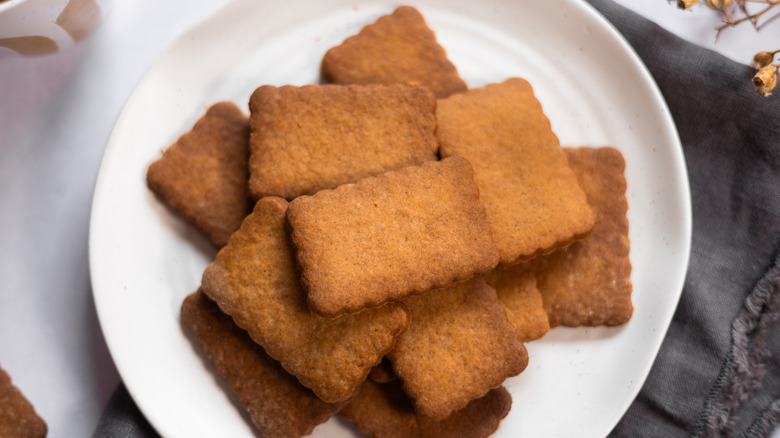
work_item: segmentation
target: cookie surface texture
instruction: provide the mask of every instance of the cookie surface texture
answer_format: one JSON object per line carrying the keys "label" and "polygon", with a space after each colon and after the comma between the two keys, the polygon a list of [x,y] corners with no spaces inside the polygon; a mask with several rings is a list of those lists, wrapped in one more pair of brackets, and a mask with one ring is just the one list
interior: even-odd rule
{"label": "cookie surface texture", "polygon": [[437,134],[442,158],[456,154],[465,157],[472,165],[482,201],[486,208],[500,254],[502,265],[510,265],[566,245],[586,235],[593,226],[593,215],[572,171],[569,167],[559,142],[529,83],[523,79],[513,78],[499,84],[493,84],[439,101],[436,112],[438,121]]}
{"label": "cookie surface texture", "polygon": [[47,426],[43,419],[37,414],[33,406],[12,382],[10,376],[0,367],[0,437],[29,438],[41,438],[46,436],[47,432]]}
{"label": "cookie surface texture", "polygon": [[335,402],[347,399],[369,372],[393,346],[397,337],[409,326],[408,316],[401,305],[392,303],[357,314],[333,319],[324,318],[311,312],[301,289],[284,221],[288,203],[280,198],[264,198],[257,202],[253,212],[205,270],[202,280],[203,291],[211,298],[272,357],[280,362],[284,368],[324,401]]}
{"label": "cookie surface texture", "polygon": [[498,256],[469,163],[459,156],[448,159],[410,167],[317,193],[313,196],[298,197],[290,205],[287,216],[301,272],[301,282],[307,294],[310,309],[327,316],[353,312],[459,281],[491,270],[497,264]]}
{"label": "cookie surface texture", "polygon": [[506,268],[500,267],[485,275],[486,280],[496,291],[499,300],[506,310],[508,319],[515,327],[521,339],[525,342],[536,340],[544,336],[549,330],[549,323],[547,314],[544,307],[542,297],[537,287],[535,278],[527,263],[521,263]]}
{"label": "cookie surface texture", "polygon": [[399,382],[381,384],[369,381],[363,384],[354,398],[339,414],[354,424],[361,433],[369,437],[384,438],[481,438],[489,436],[497,430],[500,422],[508,413],[511,407],[511,396],[504,387],[493,389],[484,396],[471,402],[464,408],[453,413],[443,420],[434,420],[416,413],[409,399],[404,393]]}
{"label": "cookie surface texture", "polygon": [[237,230],[245,216],[252,212],[248,189],[248,164],[249,120],[234,103],[220,102],[209,108],[206,113],[194,126],[192,130],[182,136],[172,145],[164,151],[162,157],[150,165],[147,174],[147,182],[150,188],[162,198],[164,202],[180,213],[183,219],[208,238],[217,249],[226,244],[231,234]]}
{"label": "cookie surface texture", "polygon": [[322,62],[322,72],[325,78],[336,84],[418,84],[430,88],[437,98],[443,98],[457,92],[465,91],[467,87],[464,81],[460,78],[454,65],[448,60],[445,50],[438,44],[434,33],[427,25],[422,15],[414,7],[402,6],[389,15],[381,17],[374,23],[364,27],[359,34],[347,38],[341,45],[331,48],[325,55]]}
{"label": "cookie surface texture", "polygon": [[631,298],[632,289],[628,229],[625,169],[625,162],[621,153],[612,147],[597,148],[565,148],[567,158],[579,181],[596,216],[596,222],[589,236],[567,247],[532,261],[537,282],[551,326],[575,326],[618,325],[627,322],[633,313]]}
{"label": "cookie surface texture", "polygon": [[472,400],[482,397],[492,388],[498,387],[506,379],[522,372],[528,364],[528,354],[514,327],[507,318],[505,310],[498,300],[496,293],[480,276],[445,288],[410,297],[404,301],[412,320],[409,330],[400,337],[394,350],[388,354],[394,370],[403,384],[404,390],[412,400],[417,412],[432,419],[442,419],[465,406]]}
{"label": "cookie surface texture", "polygon": [[226,380],[229,387],[237,396],[255,425],[265,437],[299,437],[310,434],[317,425],[324,422],[343,407],[347,403],[326,403],[315,396],[311,390],[302,386],[293,376],[289,374],[241,329],[209,299],[199,290],[185,299],[181,309],[181,317],[202,347],[205,354],[215,365],[217,372]]}
{"label": "cookie surface texture", "polygon": [[437,146],[434,138],[435,120],[435,98],[429,90],[419,86],[352,85],[348,86],[324,85],[260,87],[250,97],[250,193],[256,199],[266,196],[279,196],[290,200],[298,196],[356,181],[362,178],[436,159]]}

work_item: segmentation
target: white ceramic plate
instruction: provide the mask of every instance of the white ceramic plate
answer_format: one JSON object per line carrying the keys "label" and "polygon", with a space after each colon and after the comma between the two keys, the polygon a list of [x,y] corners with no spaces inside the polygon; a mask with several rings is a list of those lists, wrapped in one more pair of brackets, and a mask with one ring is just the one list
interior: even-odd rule
{"label": "white ceramic plate", "polygon": [[[513,408],[495,435],[502,437],[594,437],[606,435],[619,420],[642,386],[666,331],[681,292],[690,249],[691,219],[688,183],[682,151],[670,114],[649,74],[621,36],[585,3],[576,1],[538,1],[534,2],[421,0],[416,3],[469,86],[477,87],[518,75],[529,80],[563,145],[614,145],[626,158],[635,312],[631,322],[619,328],[554,329],[542,340],[528,344],[530,363],[524,374],[505,382],[513,397]],[[144,184],[147,165],[202,115],[207,106],[221,100],[233,100],[246,109],[249,94],[260,84],[306,84],[318,82],[319,62],[325,51],[397,6],[383,3],[361,4],[340,0],[278,2],[235,0],[177,40],[153,66],[129,100],[115,126],[100,171],[95,192],[90,235],[90,261],[96,307],[111,354],[130,393],[153,426],[165,437],[252,436],[252,428],[208,361],[204,361],[179,321],[179,307],[184,297],[198,287],[203,269],[215,254],[208,243],[159,202]],[[314,436],[354,436],[354,432],[340,420],[333,419],[315,429]]]}

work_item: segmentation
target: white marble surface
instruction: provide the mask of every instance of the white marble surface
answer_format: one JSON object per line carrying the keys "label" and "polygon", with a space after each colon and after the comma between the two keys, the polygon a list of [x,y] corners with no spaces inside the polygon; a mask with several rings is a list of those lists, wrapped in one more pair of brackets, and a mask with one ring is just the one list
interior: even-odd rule
{"label": "white marble surface", "polygon": [[[171,41],[184,30],[223,4],[227,0],[111,1],[106,19],[91,38],[69,51],[41,58],[22,58],[0,48],[0,240],[3,250],[0,255],[0,362],[47,422],[51,437],[90,437],[102,411],[119,379],[103,340],[94,310],[89,279],[87,245],[92,191],[102,154],[116,117],[143,74]],[[780,21],[757,34],[747,26],[726,31],[716,44],[714,38],[717,15],[699,6],[692,12],[682,12],[662,0],[617,0],[623,4],[693,42],[707,46],[745,64],[759,50],[780,49]]]}
{"label": "white marble surface", "polygon": [[88,266],[88,229],[93,188],[104,149],[117,116],[143,74],[175,37],[224,2],[211,0],[163,1],[148,0],[110,1],[108,15],[94,35],[72,50],[41,58],[23,58],[0,52],[0,241],[3,249],[0,256],[0,363],[49,425],[50,437],[90,437],[104,407],[119,380],[101,333],[93,305]]}

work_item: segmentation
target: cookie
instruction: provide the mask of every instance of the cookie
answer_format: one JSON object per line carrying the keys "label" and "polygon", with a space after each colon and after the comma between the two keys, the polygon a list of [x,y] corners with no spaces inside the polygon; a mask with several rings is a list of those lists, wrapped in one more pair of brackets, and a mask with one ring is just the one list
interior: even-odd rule
{"label": "cookie", "polygon": [[387,358],[383,358],[379,365],[375,366],[370,372],[368,377],[375,382],[381,383],[385,383],[397,380],[397,376],[395,374],[392,369],[392,365]]}
{"label": "cookie", "polygon": [[345,419],[354,424],[360,433],[370,438],[421,438],[417,422],[417,417],[409,400],[404,393],[398,381],[389,383],[378,383],[368,380],[361,385],[353,398],[338,414]]}
{"label": "cookie", "polygon": [[340,412],[341,416],[355,425],[360,432],[368,437],[383,438],[476,438],[487,437],[497,430],[500,422],[509,412],[512,400],[508,391],[503,387],[490,390],[485,396],[472,401],[464,408],[441,420],[434,420],[415,413],[411,403],[398,382],[383,384],[367,381],[362,385],[353,400]]}
{"label": "cookie", "polygon": [[590,236],[567,247],[533,261],[533,268],[551,326],[577,326],[618,325],[629,321],[633,311],[631,299],[631,263],[629,257],[630,244],[628,235],[627,202],[625,194],[627,185],[624,173],[625,162],[621,153],[612,147],[597,148],[566,148],[565,152],[570,166],[574,171],[596,216],[596,221]]}
{"label": "cookie", "polygon": [[33,406],[12,382],[9,375],[0,367],[0,437],[29,438],[34,438],[45,437],[47,434],[47,426],[43,419],[37,414]]}
{"label": "cookie", "polygon": [[520,338],[525,342],[536,340],[544,336],[549,330],[549,322],[543,303],[542,297],[536,286],[536,280],[527,263],[523,263],[507,268],[498,268],[484,276],[489,285],[495,289],[499,300],[506,310],[508,319],[515,327]]}
{"label": "cookie", "polygon": [[331,82],[338,84],[418,84],[430,88],[438,99],[467,89],[466,83],[460,78],[455,66],[448,60],[445,50],[438,44],[434,33],[427,25],[422,15],[415,8],[408,6],[401,6],[391,14],[381,17],[374,23],[363,28],[359,34],[347,38],[341,45],[331,48],[323,57],[321,69],[324,77]]}
{"label": "cookie", "polygon": [[343,407],[347,402],[327,403],[322,401],[290,375],[241,329],[209,299],[200,290],[184,299],[181,309],[181,318],[201,345],[206,356],[215,364],[217,372],[225,379],[230,389],[236,394],[255,425],[265,437],[299,437],[310,434],[317,425],[324,422]]}
{"label": "cookie", "polygon": [[417,417],[421,438],[481,438],[489,436],[497,430],[501,420],[507,416],[510,410],[512,402],[511,395],[502,385],[491,390],[481,398],[473,400],[464,408],[451,414],[445,420],[435,420],[422,416]]}
{"label": "cookie", "polygon": [[455,155],[463,156],[472,164],[481,199],[485,206],[501,258],[501,265],[510,265],[566,245],[588,234],[593,226],[593,214],[560,146],[548,120],[527,81],[516,77],[499,84],[493,84],[439,101],[436,112],[438,124],[437,134],[442,158]]}
{"label": "cookie", "polygon": [[292,252],[285,226],[285,213],[289,204],[281,198],[264,198],[258,201],[252,214],[246,218],[241,227],[206,269],[202,278],[202,290],[211,298],[273,358],[324,401],[335,402],[346,400],[366,377],[370,371],[394,345],[399,334],[407,329],[409,321],[403,306],[393,303],[353,315],[332,319],[324,318],[310,311],[300,286]]}
{"label": "cookie", "polygon": [[522,372],[528,364],[527,352],[494,291],[482,277],[478,277],[441,289],[408,298],[404,301],[412,320],[409,330],[399,338],[395,348],[388,355],[395,373],[403,383],[404,390],[412,400],[416,411],[427,417],[442,419],[467,405],[470,401],[484,396],[490,389],[498,386],[506,379]]}
{"label": "cookie", "polygon": [[300,197],[291,202],[287,216],[298,263],[301,269],[301,282],[307,295],[310,308],[321,315],[330,316],[353,312],[459,281],[490,271],[499,259],[469,163],[459,156],[444,160],[413,166],[308,196]]}
{"label": "cookie", "polygon": [[301,87],[289,86],[278,87],[262,86],[255,90],[250,99],[250,192],[255,199],[267,196],[279,196],[290,200],[298,196],[356,181],[362,178],[436,159],[437,146],[434,138],[436,100],[428,89],[418,86],[346,85],[311,85]]}
{"label": "cookie", "polygon": [[164,151],[162,157],[151,164],[147,172],[147,182],[152,191],[159,195],[161,199],[179,213],[184,220],[209,239],[216,248],[220,248],[226,244],[231,234],[237,230],[245,216],[252,212],[247,184],[249,176],[248,163],[249,120],[234,103],[220,102],[209,108],[204,116],[196,123],[192,129]]}

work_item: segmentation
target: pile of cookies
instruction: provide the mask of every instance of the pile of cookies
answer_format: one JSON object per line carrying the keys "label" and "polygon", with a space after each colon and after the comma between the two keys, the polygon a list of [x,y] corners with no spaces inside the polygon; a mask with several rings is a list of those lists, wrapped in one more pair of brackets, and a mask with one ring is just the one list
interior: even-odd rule
{"label": "pile of cookies", "polygon": [[11,378],[5,370],[0,367],[0,437],[37,438],[42,438],[47,435],[48,429],[46,422],[39,416],[34,407],[19,389],[12,383]]}
{"label": "pile of cookies", "polygon": [[418,11],[405,5],[325,53],[321,70],[329,85],[258,87],[249,99],[249,118],[234,103],[218,102],[148,168],[148,186],[220,250],[203,275],[200,289],[185,299],[180,315],[265,437],[297,437],[308,433],[337,412],[369,437],[478,437],[491,435],[509,411],[512,399],[501,382],[524,371],[529,359],[524,343],[540,338],[553,326],[612,325],[625,323],[632,314],[626,191],[623,157],[613,148],[562,148],[528,82],[518,77],[470,91]]}

